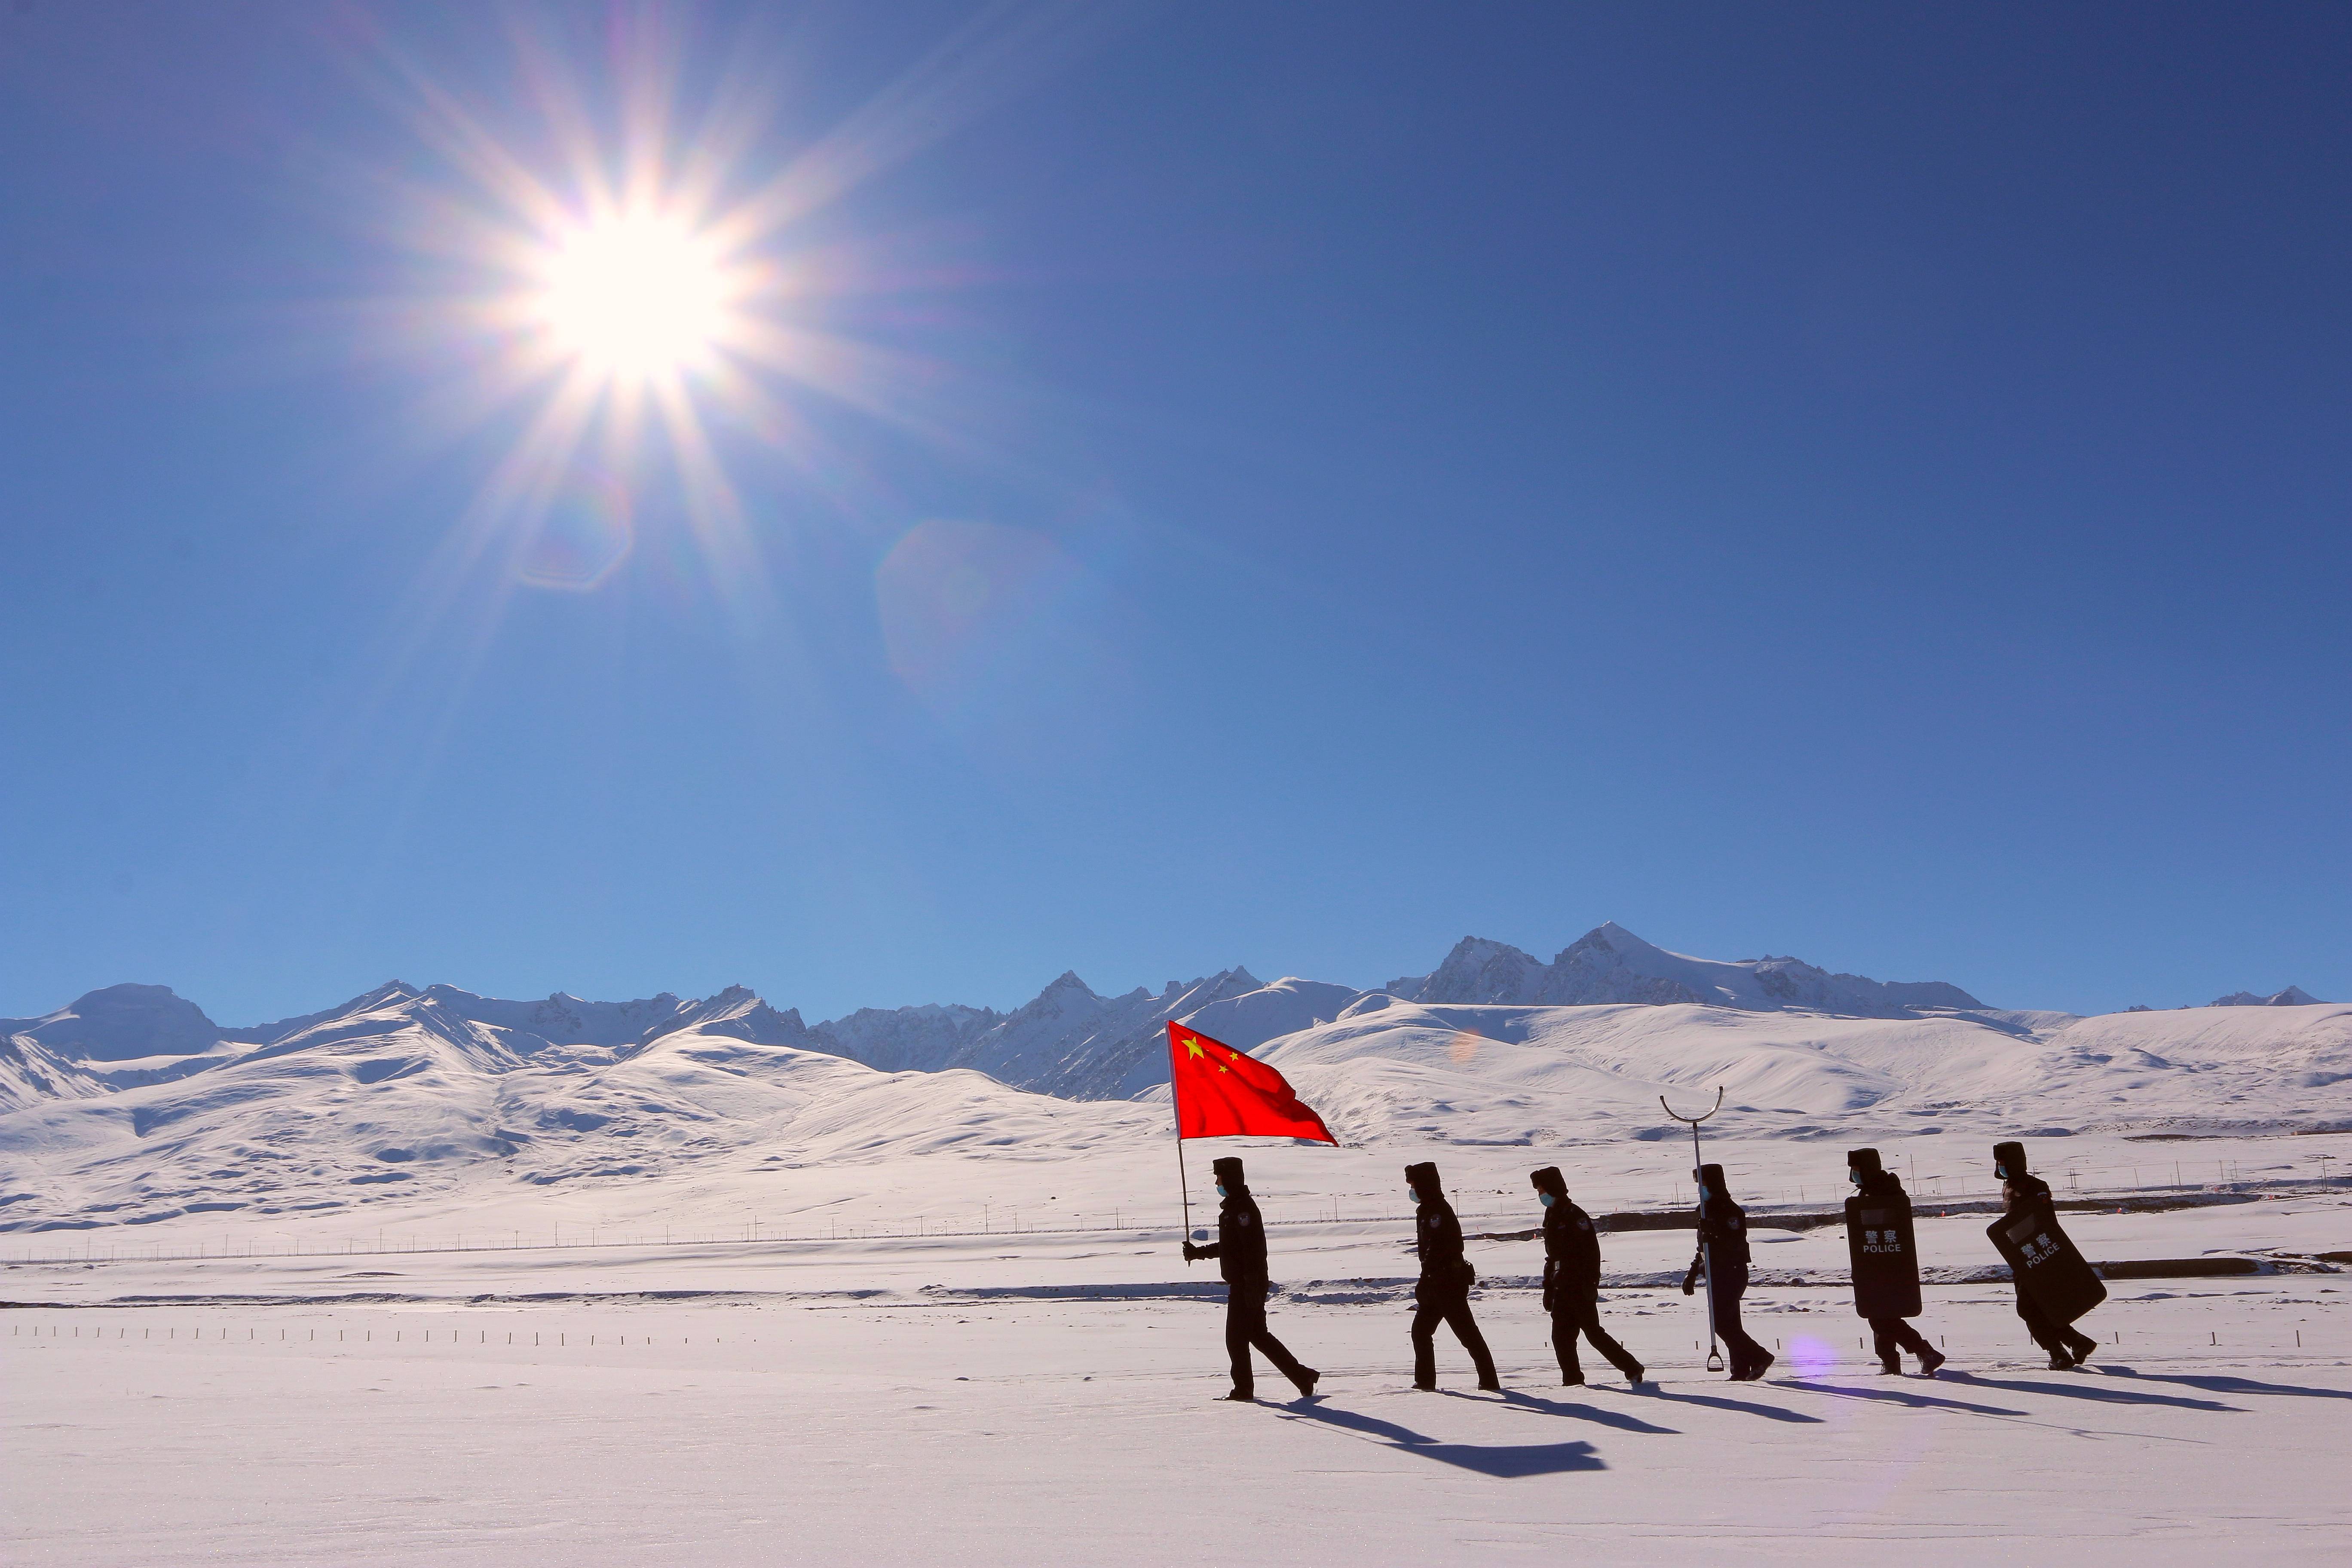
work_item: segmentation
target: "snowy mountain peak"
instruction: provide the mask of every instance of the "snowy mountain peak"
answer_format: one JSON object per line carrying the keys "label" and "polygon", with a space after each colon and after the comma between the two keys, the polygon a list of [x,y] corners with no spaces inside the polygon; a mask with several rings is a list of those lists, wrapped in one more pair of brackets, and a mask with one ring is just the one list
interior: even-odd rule
{"label": "snowy mountain peak", "polygon": [[2323,1005],[2320,1000],[2294,984],[2267,996],[2242,991],[2218,999],[2208,1005],[2211,1006],[2293,1006]]}
{"label": "snowy mountain peak", "polygon": [[195,1055],[210,1049],[222,1037],[222,1030],[196,1005],[161,984],[121,984],[89,992],[67,1007],[39,1018],[0,1020],[0,1037],[18,1034],[28,1035],[59,1058],[95,1061],[131,1060],[148,1057]]}
{"label": "snowy mountain peak", "polygon": [[1424,1004],[1584,1005],[1614,1004],[1653,1005],[1701,1004],[1767,1012],[1797,1008],[1860,1016],[1901,1016],[1918,1007],[1975,1009],[1984,1005],[1961,989],[1940,982],[1879,983],[1859,975],[1833,974],[1790,957],[1769,957],[1735,963],[1700,959],[1663,950],[1611,921],[1584,934],[1560,952],[1549,965],[1510,944],[1473,937],[1461,941],[1440,967],[1425,977],[1391,983],[1391,994]]}
{"label": "snowy mountain peak", "polygon": [[[1073,972],[1065,972],[1034,998],[1009,1014],[962,1007],[909,1007],[887,1011],[867,1010],[811,1027],[808,1046],[889,1070],[971,1068],[1011,1085],[1071,1099],[1124,1099],[1167,1078],[1165,1022],[1202,1016],[1202,1009],[1266,989],[1244,967],[1237,968],[1187,982],[1172,979],[1157,994],[1141,985],[1115,998],[1098,995]],[[1232,1040],[1244,1048],[1282,1030]]]}

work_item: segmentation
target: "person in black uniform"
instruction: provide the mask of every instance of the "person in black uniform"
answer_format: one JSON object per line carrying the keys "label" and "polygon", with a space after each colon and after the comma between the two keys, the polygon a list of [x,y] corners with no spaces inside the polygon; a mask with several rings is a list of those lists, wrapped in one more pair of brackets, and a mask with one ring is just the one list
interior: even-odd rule
{"label": "person in black uniform", "polygon": [[1556,1166],[1531,1172],[1531,1181],[1545,1209],[1542,1224],[1545,1260],[1542,1279],[1542,1304],[1551,1319],[1551,1337],[1566,1385],[1582,1385],[1586,1380],[1578,1358],[1577,1339],[1580,1331],[1633,1384],[1643,1382],[1645,1369],[1598,1322],[1598,1290],[1601,1270],[1597,1237],[1591,1216],[1570,1200],[1564,1176]]}
{"label": "person in black uniform", "polygon": [[1436,1165],[1428,1162],[1407,1166],[1405,1174],[1417,1208],[1416,1244],[1422,1271],[1413,1294],[1417,1304],[1410,1330],[1414,1355],[1414,1388],[1424,1391],[1435,1389],[1434,1331],[1441,1320],[1452,1329],[1474,1362],[1480,1390],[1501,1391],[1492,1355],[1470,1311],[1468,1295],[1475,1276],[1465,1257],[1464,1237],[1456,1215],[1442,1193]]}
{"label": "person in black uniform", "polygon": [[[2028,1173],[2023,1144],[2006,1141],[1994,1146],[1995,1173],[2001,1181],[2006,1217],[2033,1216],[2049,1225],[2055,1226],[2054,1205],[2049,1185]],[[2096,1348],[2096,1342],[2068,1325],[2057,1324],[2041,1310],[2021,1279],[2016,1280],[2016,1310],[2036,1343],[2048,1352],[2050,1370],[2067,1370],[2084,1362]]]}
{"label": "person in black uniform", "polygon": [[1187,1261],[1213,1258],[1219,1260],[1221,1276],[1228,1285],[1225,1342],[1231,1363],[1233,1387],[1226,1398],[1244,1402],[1255,1398],[1254,1371],[1249,1352],[1254,1346],[1296,1385],[1302,1398],[1312,1396],[1320,1373],[1304,1365],[1267,1330],[1265,1301],[1270,1286],[1263,1217],[1244,1182],[1241,1159],[1222,1156],[1212,1163],[1221,1203],[1218,1242],[1198,1247],[1187,1237],[1181,1249]]}
{"label": "person in black uniform", "polygon": [[1739,1317],[1739,1303],[1748,1283],[1749,1259],[1744,1210],[1727,1194],[1720,1164],[1706,1163],[1693,1173],[1700,1194],[1697,1250],[1681,1289],[1688,1296],[1702,1275],[1706,1278],[1716,1332],[1730,1352],[1729,1377],[1736,1382],[1759,1378],[1777,1358],[1744,1331]]}
{"label": "person in black uniform", "polygon": [[[1923,1373],[1931,1377],[1948,1358],[1929,1344],[1904,1317],[1885,1316],[1867,1319],[1874,1336],[1874,1346],[1885,1374],[1901,1375],[1900,1351],[1907,1350],[1919,1358]],[[1907,1195],[1897,1175],[1885,1170],[1875,1149],[1853,1150],[1849,1154],[1849,1177],[1862,1197],[1901,1201],[1907,1205]]]}

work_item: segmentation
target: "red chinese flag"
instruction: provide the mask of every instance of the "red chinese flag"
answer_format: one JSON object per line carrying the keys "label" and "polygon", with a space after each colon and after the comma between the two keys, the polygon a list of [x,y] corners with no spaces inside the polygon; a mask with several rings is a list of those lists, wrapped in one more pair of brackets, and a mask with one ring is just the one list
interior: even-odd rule
{"label": "red chinese flag", "polygon": [[1171,1020],[1168,1023],[1171,1058],[1171,1082],[1180,1139],[1243,1135],[1297,1138],[1337,1144],[1319,1115],[1300,1101],[1279,1070]]}

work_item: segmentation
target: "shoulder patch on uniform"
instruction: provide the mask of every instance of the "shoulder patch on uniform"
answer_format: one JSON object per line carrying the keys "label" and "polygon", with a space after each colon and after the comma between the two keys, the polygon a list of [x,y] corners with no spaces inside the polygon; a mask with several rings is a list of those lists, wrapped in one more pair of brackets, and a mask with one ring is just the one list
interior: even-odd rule
{"label": "shoulder patch on uniform", "polygon": [[1235,1215],[1236,1223],[1245,1226],[1251,1223],[1251,1217],[1246,1212]]}

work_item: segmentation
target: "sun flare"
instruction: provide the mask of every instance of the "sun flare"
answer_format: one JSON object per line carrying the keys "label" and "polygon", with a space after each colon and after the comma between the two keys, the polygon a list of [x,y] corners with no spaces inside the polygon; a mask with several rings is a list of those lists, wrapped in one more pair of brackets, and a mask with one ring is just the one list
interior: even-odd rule
{"label": "sun flare", "polygon": [[[660,541],[659,571],[704,584],[745,626],[770,613],[768,566],[757,539],[786,472],[815,496],[861,516],[898,506],[897,495],[833,430],[840,411],[958,451],[992,449],[971,426],[975,410],[994,423],[923,331],[929,311],[890,313],[883,342],[857,329],[877,298],[950,287],[969,269],[961,259],[927,255],[929,237],[887,232],[834,212],[845,197],[999,101],[1071,45],[1062,11],[988,12],[829,129],[788,147],[772,123],[774,59],[754,51],[710,80],[692,40],[654,7],[600,40],[625,46],[608,58],[584,36],[526,26],[512,34],[522,100],[477,101],[390,47],[372,58],[436,165],[423,176],[386,172],[388,230],[417,262],[414,288],[383,302],[381,331],[446,367],[419,417],[437,439],[482,425],[512,433],[434,560],[428,594],[435,606],[458,604],[471,577],[583,592],[606,583],[645,536]],[[769,495],[748,505],[729,464],[757,457]]]}
{"label": "sun flare", "polygon": [[542,258],[536,312],[558,352],[603,380],[660,380],[705,366],[727,340],[740,289],[717,245],[677,218],[653,212],[610,216],[581,226],[562,237]]}

